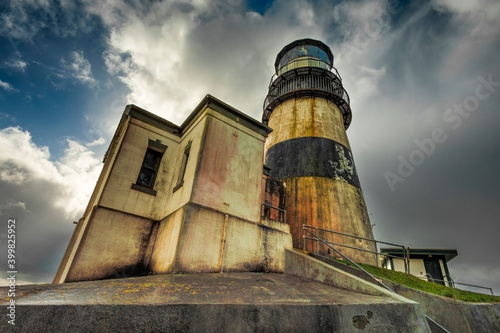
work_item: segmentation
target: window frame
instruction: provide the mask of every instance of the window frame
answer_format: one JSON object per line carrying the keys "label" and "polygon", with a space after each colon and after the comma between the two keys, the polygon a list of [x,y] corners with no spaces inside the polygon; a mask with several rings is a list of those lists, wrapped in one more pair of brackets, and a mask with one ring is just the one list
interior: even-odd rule
{"label": "window frame", "polygon": [[[137,178],[136,182],[132,184],[131,188],[139,191],[153,195],[156,195],[157,191],[154,188],[158,174],[163,158],[168,146],[162,144],[161,140],[154,141],[149,138],[148,144]],[[150,186],[146,186],[142,184],[139,184],[139,178],[144,168],[153,171],[153,173]],[[158,159],[154,170],[149,166],[145,165],[146,161],[146,158],[151,151],[159,154],[159,159]]]}
{"label": "window frame", "polygon": [[177,185],[173,188],[173,192],[175,192],[184,185],[184,178],[187,166],[188,161],[189,159],[192,142],[192,140],[188,142],[188,143],[184,149],[183,157],[181,163],[181,167],[180,167],[178,176],[177,181]]}

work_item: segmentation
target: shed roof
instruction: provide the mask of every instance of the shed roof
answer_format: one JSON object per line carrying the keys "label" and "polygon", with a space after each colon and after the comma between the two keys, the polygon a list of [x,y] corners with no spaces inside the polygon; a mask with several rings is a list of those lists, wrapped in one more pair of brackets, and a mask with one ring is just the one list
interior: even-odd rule
{"label": "shed roof", "polygon": [[[413,248],[409,249],[410,253],[410,258],[420,256],[444,256],[447,263],[449,261],[458,255],[457,249],[433,249]],[[397,255],[403,255],[403,248],[380,248],[380,252],[384,254]]]}

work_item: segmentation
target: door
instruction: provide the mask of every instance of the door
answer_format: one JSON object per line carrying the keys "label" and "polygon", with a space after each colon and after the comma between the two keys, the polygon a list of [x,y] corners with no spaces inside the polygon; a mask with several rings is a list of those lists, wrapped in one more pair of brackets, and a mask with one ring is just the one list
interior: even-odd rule
{"label": "door", "polygon": [[426,271],[428,275],[428,280],[442,285],[445,285],[443,281],[443,276],[441,270],[440,263],[439,265],[439,260],[435,259],[424,259],[424,264]]}

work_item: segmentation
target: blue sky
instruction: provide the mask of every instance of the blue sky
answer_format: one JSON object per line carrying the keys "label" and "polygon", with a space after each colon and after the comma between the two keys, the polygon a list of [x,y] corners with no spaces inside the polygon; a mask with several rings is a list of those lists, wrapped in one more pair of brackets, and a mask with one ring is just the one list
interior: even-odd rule
{"label": "blue sky", "polygon": [[[500,143],[498,137],[500,94],[499,52],[500,48],[500,4],[493,0],[460,1],[444,0],[420,1],[304,1],[294,0],[254,1],[235,0],[105,1],[91,0],[38,2],[19,0],[0,3],[0,196],[0,218],[3,224],[11,216],[19,220],[19,271],[21,282],[38,283],[51,281],[74,228],[72,222],[81,216],[102,166],[102,159],[125,106],[133,103],[179,125],[208,92],[257,119],[261,119],[262,109],[276,54],[290,41],[308,37],[321,40],[329,45],[351,101],[353,120],[348,133],[376,238],[413,247],[456,248],[460,255],[449,263],[454,280],[493,287],[500,294],[500,269],[497,257],[500,207],[500,176]],[[0,241],[5,244],[5,231],[0,231]]]}

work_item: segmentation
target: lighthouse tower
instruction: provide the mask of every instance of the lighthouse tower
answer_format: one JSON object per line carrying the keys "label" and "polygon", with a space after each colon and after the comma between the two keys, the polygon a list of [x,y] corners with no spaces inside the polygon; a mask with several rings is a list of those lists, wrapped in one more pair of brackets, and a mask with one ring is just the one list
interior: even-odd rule
{"label": "lighthouse tower", "polygon": [[[330,242],[340,244],[333,246],[355,261],[375,264],[375,255],[369,251],[374,251],[373,234],[346,132],[352,117],[348,94],[343,87],[341,78],[333,64],[333,55],[328,46],[319,41],[311,39],[301,39],[293,42],[284,47],[277,56],[275,63],[275,72],[269,86],[269,91],[264,103],[263,123],[274,129],[265,142],[266,164],[271,170],[271,177],[282,180],[285,186],[285,198],[286,220],[290,225],[294,248],[302,248],[304,243],[308,251],[327,254],[330,250],[322,243],[303,238],[303,226],[307,225],[315,227],[319,236]],[[360,238],[349,237],[341,234],[355,235]],[[338,233],[331,233],[320,229],[332,230]],[[352,248],[360,248],[367,251],[359,250]]]}

